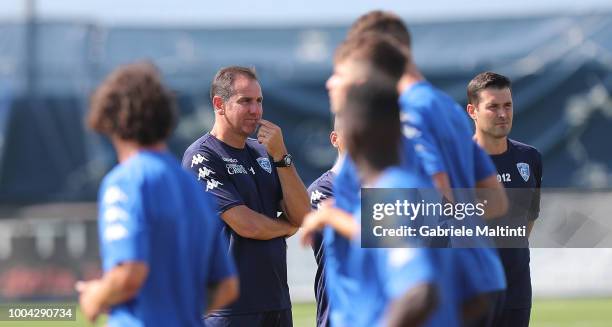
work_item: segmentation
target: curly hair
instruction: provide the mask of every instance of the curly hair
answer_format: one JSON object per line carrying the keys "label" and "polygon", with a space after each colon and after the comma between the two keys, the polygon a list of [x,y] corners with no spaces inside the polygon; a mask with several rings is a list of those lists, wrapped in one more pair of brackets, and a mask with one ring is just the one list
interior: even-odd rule
{"label": "curly hair", "polygon": [[151,145],[167,139],[175,126],[177,118],[174,96],[163,86],[159,72],[155,66],[148,62],[139,62],[119,67],[106,78],[94,93],[91,99],[90,109],[87,121],[90,128],[104,135],[117,137],[123,140],[132,140],[142,145]]}

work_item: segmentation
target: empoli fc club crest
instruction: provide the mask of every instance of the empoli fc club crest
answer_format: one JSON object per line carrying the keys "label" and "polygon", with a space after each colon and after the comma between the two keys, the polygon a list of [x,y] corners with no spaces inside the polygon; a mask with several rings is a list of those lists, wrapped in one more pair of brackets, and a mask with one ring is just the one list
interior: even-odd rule
{"label": "empoli fc club crest", "polygon": [[261,167],[262,168],[269,173],[271,173],[272,169],[271,164],[269,158],[261,157],[256,159],[258,163]]}
{"label": "empoli fc club crest", "polygon": [[522,163],[517,163],[517,168],[521,176],[526,183],[529,179],[530,175],[530,171],[529,166],[527,163],[524,163],[520,162]]}

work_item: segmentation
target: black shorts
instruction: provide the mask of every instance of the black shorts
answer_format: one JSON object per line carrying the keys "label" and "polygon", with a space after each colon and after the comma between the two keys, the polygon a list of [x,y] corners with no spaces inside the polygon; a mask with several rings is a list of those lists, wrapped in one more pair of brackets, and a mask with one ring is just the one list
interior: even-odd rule
{"label": "black shorts", "polygon": [[260,313],[228,316],[207,316],[204,321],[206,327],[293,327],[292,318],[292,313],[291,309],[284,309],[286,310],[264,312]]}

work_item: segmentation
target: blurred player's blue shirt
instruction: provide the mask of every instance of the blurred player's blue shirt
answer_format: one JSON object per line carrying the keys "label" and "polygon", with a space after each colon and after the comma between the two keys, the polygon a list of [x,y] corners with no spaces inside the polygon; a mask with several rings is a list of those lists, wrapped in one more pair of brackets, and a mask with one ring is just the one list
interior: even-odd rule
{"label": "blurred player's blue shirt", "polygon": [[142,151],[115,167],[104,179],[99,194],[99,234],[104,272],[124,262],[142,262],[147,264],[149,272],[145,283],[133,299],[112,308],[108,322],[109,326],[202,326],[202,315],[206,307],[206,286],[235,275],[235,268],[227,253],[227,242],[221,231],[220,219],[217,215],[215,206],[192,175],[183,170],[176,159],[167,152]]}
{"label": "blurred player's blue shirt", "polygon": [[[435,173],[446,172],[453,188],[473,189],[477,181],[496,174],[495,167],[489,157],[472,139],[472,131],[467,117],[453,99],[427,82],[423,81],[411,86],[400,95],[401,120],[404,137],[402,141],[401,166],[404,170],[430,180]],[[480,293],[503,290],[506,286],[504,271],[495,248],[479,248],[457,249],[453,251],[473,273],[466,273],[466,288],[462,293],[467,299]],[[346,156],[334,181],[335,202],[337,207],[353,213],[360,205],[359,190],[361,186],[358,174],[350,157]],[[468,193],[463,192],[456,195],[456,200],[469,202],[473,200],[461,198]]]}
{"label": "blurred player's blue shirt", "polygon": [[416,154],[428,175],[432,176],[437,173],[444,172],[448,175],[452,188],[475,188],[475,183],[496,173],[495,167],[488,155],[472,138],[473,132],[468,118],[463,110],[451,97],[435,88],[425,80],[411,86],[400,95],[401,117],[404,135],[415,143]]}
{"label": "blurred player's blue shirt", "polygon": [[[455,276],[450,269],[452,268],[451,256],[446,257],[430,249],[414,248],[387,249],[361,248],[360,240],[349,241],[338,234],[328,226],[324,231],[324,242],[326,253],[326,266],[327,290],[330,303],[330,318],[332,325],[337,327],[352,326],[379,326],[385,324],[385,311],[391,303],[419,284],[434,283],[440,293],[440,304],[427,322],[426,326],[456,326],[458,322],[457,300],[454,291],[455,284],[454,280]],[[428,177],[414,171],[398,167],[386,169],[373,187],[382,188],[425,188],[429,189],[433,187]],[[352,205],[355,219],[360,220],[360,207]],[[347,167],[355,167],[349,162]]]}
{"label": "blurred player's blue shirt", "polygon": [[[496,174],[495,166],[488,155],[472,138],[473,132],[467,116],[462,108],[449,96],[436,88],[427,81],[422,81],[411,86],[400,95],[401,118],[405,136],[415,143],[415,152],[420,162],[428,174],[432,176],[437,173],[444,172],[448,175],[452,189],[471,189],[475,187],[476,182]],[[456,251],[458,255],[463,256],[466,262],[471,262],[476,272],[471,283],[474,288],[473,293],[503,290],[506,286],[504,272],[495,248],[484,248],[461,249]],[[468,202],[474,200],[468,196],[468,192],[455,192],[455,201]],[[466,293],[467,298],[474,295]],[[483,240],[472,240],[478,242]]]}
{"label": "blurred player's blue shirt", "polygon": [[[361,183],[355,165],[349,155],[345,155],[340,159],[341,163],[339,171],[333,182],[333,191],[335,198],[335,205],[339,208],[352,212],[360,205],[360,193]],[[424,184],[418,185],[430,185],[425,188],[432,188],[431,180],[416,157],[414,141],[406,138],[402,138],[401,143],[401,167],[414,178]],[[418,188],[418,186],[411,186],[411,188]]]}

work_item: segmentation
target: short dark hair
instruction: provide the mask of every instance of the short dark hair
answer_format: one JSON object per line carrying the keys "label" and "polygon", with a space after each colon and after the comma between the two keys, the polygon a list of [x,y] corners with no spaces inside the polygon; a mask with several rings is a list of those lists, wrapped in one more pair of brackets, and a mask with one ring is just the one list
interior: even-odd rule
{"label": "short dark hair", "polygon": [[388,167],[399,163],[399,151],[401,139],[400,114],[397,89],[391,85],[377,83],[372,80],[365,83],[352,85],[348,88],[346,105],[340,112],[347,149],[352,157],[358,160],[364,160],[372,167],[380,171]]}
{"label": "short dark hair", "polygon": [[99,133],[109,136],[116,136],[123,140],[133,140],[142,145],[151,145],[167,139],[175,125],[177,118],[174,96],[162,84],[159,72],[153,64],[148,62],[139,62],[122,66],[113,71],[100,85],[92,95],[88,120],[88,126]]}
{"label": "short dark hair", "polygon": [[254,68],[239,66],[222,67],[215,75],[210,88],[210,98],[212,103],[214,96],[219,96],[226,102],[234,93],[233,82],[240,76],[246,77],[252,80],[258,81],[256,72]]}
{"label": "short dark hair", "polygon": [[337,64],[348,59],[365,62],[372,65],[376,72],[380,74],[383,78],[390,79],[392,83],[397,83],[403,74],[406,66],[408,57],[397,42],[390,37],[382,34],[374,33],[363,33],[347,39],[339,45],[335,52],[334,63]]}
{"label": "short dark hair", "polygon": [[407,27],[399,16],[392,12],[387,11],[375,10],[376,11],[371,11],[359,17],[353,24],[349,30],[347,39],[353,37],[356,35],[370,32],[374,32],[391,36],[393,38],[402,45],[408,48],[411,48],[411,35]]}
{"label": "short dark hair", "polygon": [[479,101],[479,92],[485,89],[490,88],[501,89],[508,88],[511,92],[512,88],[510,79],[502,75],[492,72],[488,71],[479,74],[472,79],[468,84],[467,91],[468,103],[473,105],[477,105]]}

